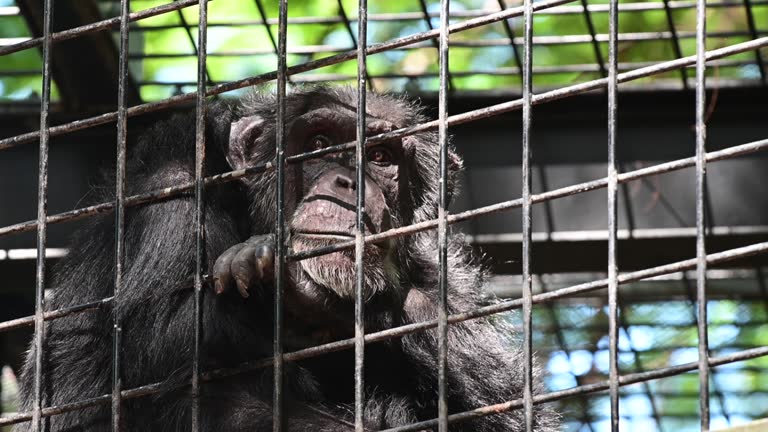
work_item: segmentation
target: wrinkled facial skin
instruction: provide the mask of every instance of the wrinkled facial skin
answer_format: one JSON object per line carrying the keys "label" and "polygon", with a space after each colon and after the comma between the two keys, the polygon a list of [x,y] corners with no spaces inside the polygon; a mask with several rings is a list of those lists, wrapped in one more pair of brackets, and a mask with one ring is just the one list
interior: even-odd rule
{"label": "wrinkled facial skin", "polygon": [[[354,239],[356,223],[356,209],[357,187],[354,152],[329,155],[289,167],[287,182],[292,186],[287,196],[295,207],[290,222],[291,247],[299,252]],[[403,212],[401,190],[407,189],[407,152],[399,139],[366,148],[365,203],[363,216],[366,234],[379,233],[393,228],[394,223]],[[355,110],[319,108],[302,115],[293,122],[288,133],[288,154],[298,154],[352,141],[356,139]],[[355,286],[355,266],[354,250],[347,250],[301,261],[299,265],[302,271],[297,273],[298,289],[310,288],[302,285],[318,285],[345,299],[353,299]],[[395,255],[395,241],[366,245],[364,255],[366,300],[385,290],[398,286],[399,273]],[[396,129],[396,125],[384,120],[368,117],[366,134],[370,136]]]}
{"label": "wrinkled facial skin", "polygon": [[[355,239],[357,184],[354,151],[347,151],[291,164],[286,167],[285,192],[285,219],[288,224],[289,245],[293,251],[301,252]],[[388,141],[366,148],[364,234],[380,233],[412,221],[414,210],[412,204],[414,156],[418,139],[408,137]],[[355,262],[353,249],[308,259],[287,265],[293,285],[286,295],[293,296],[298,309],[311,310],[330,303],[341,306],[352,303],[355,289]],[[337,100],[321,102],[291,114],[286,129],[285,151],[288,157],[356,140],[356,108]],[[233,168],[240,169],[273,160],[275,144],[271,122],[255,114],[246,114],[231,125],[228,161]],[[400,289],[403,249],[401,242],[395,239],[375,244],[367,244],[364,249],[365,300],[376,299],[378,294],[385,294],[392,300],[403,296]],[[251,201],[259,207],[251,208],[257,234],[271,231],[275,221],[263,219],[275,214],[275,172],[243,179],[249,194],[260,197]],[[367,137],[405,127],[403,113],[390,105],[367,112]]]}

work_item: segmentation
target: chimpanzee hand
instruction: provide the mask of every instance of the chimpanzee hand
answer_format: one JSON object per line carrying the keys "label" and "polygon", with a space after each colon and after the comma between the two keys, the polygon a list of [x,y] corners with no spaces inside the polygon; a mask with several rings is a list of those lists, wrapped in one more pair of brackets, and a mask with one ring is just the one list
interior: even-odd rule
{"label": "chimpanzee hand", "polygon": [[274,278],[274,234],[269,234],[252,236],[244,242],[233,246],[216,259],[213,271],[214,285],[216,294],[221,294],[230,289],[234,283],[242,298],[249,298],[249,287],[264,285],[272,282]]}

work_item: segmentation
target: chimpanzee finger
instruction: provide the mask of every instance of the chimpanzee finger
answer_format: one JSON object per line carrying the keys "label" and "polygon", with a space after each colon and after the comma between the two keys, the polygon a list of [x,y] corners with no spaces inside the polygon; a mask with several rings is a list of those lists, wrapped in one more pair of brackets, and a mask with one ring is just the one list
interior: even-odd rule
{"label": "chimpanzee finger", "polygon": [[272,246],[268,244],[262,244],[258,249],[256,253],[256,258],[258,265],[259,275],[261,282],[271,282],[274,278],[274,250]]}
{"label": "chimpanzee finger", "polygon": [[256,247],[249,245],[245,245],[235,256],[232,262],[231,268],[232,274],[235,280],[237,288],[243,298],[249,298],[248,288],[254,282],[257,276]]}
{"label": "chimpanzee finger", "polygon": [[223,293],[231,286],[232,280],[231,264],[234,257],[242,247],[239,243],[238,245],[232,246],[216,259],[213,270],[214,284],[214,289],[216,294],[219,295]]}

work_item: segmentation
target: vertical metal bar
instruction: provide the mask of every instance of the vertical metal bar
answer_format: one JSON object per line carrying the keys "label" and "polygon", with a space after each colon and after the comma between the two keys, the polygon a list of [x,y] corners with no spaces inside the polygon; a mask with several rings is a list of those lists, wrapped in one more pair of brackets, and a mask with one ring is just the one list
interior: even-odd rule
{"label": "vertical metal bar", "polygon": [[439,291],[438,330],[438,432],[448,432],[447,375],[448,347],[448,298],[447,257],[448,253],[447,224],[447,208],[448,202],[447,182],[448,170],[447,119],[448,115],[447,98],[447,89],[450,84],[449,79],[449,11],[450,2],[446,0],[441,0],[440,21],[440,31],[438,47],[439,53],[439,134],[440,157],[438,227]]}
{"label": "vertical metal bar", "polygon": [[700,393],[701,428],[704,432],[709,429],[710,420],[709,403],[709,366],[708,357],[709,347],[708,342],[706,284],[706,276],[707,268],[705,239],[706,219],[704,201],[704,196],[706,185],[706,127],[705,123],[706,111],[706,92],[705,85],[706,63],[706,0],[697,0],[697,14],[696,37],[697,56],[696,67],[696,226],[696,248],[697,264],[696,268],[697,284],[698,327],[698,361]]}
{"label": "vertical metal bar", "polygon": [[205,227],[204,194],[205,142],[206,93],[207,27],[207,14],[208,0],[199,0],[198,47],[197,93],[196,104],[195,188],[195,199],[196,211],[195,221],[196,243],[196,260],[194,302],[194,342],[192,384],[192,432],[200,431],[201,410],[200,405],[200,382],[201,366],[200,361],[202,346],[203,331],[202,318],[202,283],[205,264]]}
{"label": "vertical metal bar", "polygon": [[277,166],[275,240],[275,285],[274,308],[273,361],[273,432],[280,432],[284,426],[283,409],[283,298],[285,279],[285,229],[284,225],[285,195],[285,135],[287,60],[286,47],[288,0],[280,0],[279,4],[277,66],[277,107],[276,130],[276,162]]}
{"label": "vertical metal bar", "polygon": [[[744,4],[745,10],[748,26],[752,39],[756,39],[759,38],[752,8],[751,0],[743,0]],[[760,49],[754,51],[757,64],[758,65],[761,78],[761,82],[765,85],[768,81],[767,80],[765,66],[763,58]]]}
{"label": "vertical metal bar", "polygon": [[53,0],[45,0],[44,4],[43,41],[43,71],[40,124],[38,187],[37,232],[36,290],[35,295],[35,341],[34,385],[33,432],[40,432],[43,426],[41,413],[43,402],[43,364],[45,331],[43,315],[45,304],[44,296],[45,290],[45,257],[47,234],[47,200],[48,166],[49,124],[48,116],[50,107],[51,65],[51,27],[53,16]]}
{"label": "vertical metal bar", "polygon": [[532,277],[531,272],[532,248],[532,221],[531,182],[530,168],[532,153],[530,143],[530,137],[532,117],[532,70],[533,0],[524,0],[524,48],[522,130],[522,248],[522,283],[524,342],[523,353],[525,357],[524,372],[524,387],[523,392],[525,427],[527,432],[533,432],[533,373],[532,322]]}
{"label": "vertical metal bar", "polygon": [[112,378],[112,431],[117,432],[122,431],[122,399],[121,395],[122,387],[121,362],[122,330],[122,312],[119,299],[122,287],[124,258],[125,193],[127,123],[127,105],[125,89],[128,76],[129,37],[130,25],[129,18],[130,0],[121,0],[120,25],[119,69],[118,73],[117,128],[116,195],[115,220],[115,268],[113,297],[114,297],[112,312],[113,316],[113,346],[112,359],[113,363]]}
{"label": "vertical metal bar", "polygon": [[363,420],[365,399],[364,390],[364,352],[365,348],[364,333],[364,290],[365,286],[364,273],[364,233],[366,161],[365,145],[366,141],[366,86],[367,10],[367,0],[359,0],[358,7],[358,38],[360,42],[357,47],[357,82],[358,86],[357,117],[356,164],[356,205],[355,250],[356,283],[355,298],[355,363],[354,373],[355,383],[355,432],[364,432]]}
{"label": "vertical metal bar", "polygon": [[615,432],[619,431],[619,398],[618,345],[618,301],[617,234],[617,198],[618,187],[616,149],[617,128],[617,94],[618,8],[618,0],[611,0],[609,6],[609,53],[608,76],[608,161],[607,174],[608,182],[607,186],[608,226],[608,293],[609,315],[609,383],[611,422],[611,430]]}

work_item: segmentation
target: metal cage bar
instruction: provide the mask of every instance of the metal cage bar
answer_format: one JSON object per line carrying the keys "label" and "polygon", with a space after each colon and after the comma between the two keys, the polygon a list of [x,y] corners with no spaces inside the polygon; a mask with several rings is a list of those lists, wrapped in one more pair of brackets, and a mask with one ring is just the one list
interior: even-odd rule
{"label": "metal cage bar", "polygon": [[706,276],[707,267],[705,237],[706,233],[706,219],[704,198],[706,187],[706,91],[705,87],[706,71],[706,0],[697,0],[696,49],[696,85],[695,89],[696,97],[695,113],[696,117],[696,143],[695,147],[696,161],[695,169],[696,175],[696,259],[697,263],[696,270],[697,299],[698,313],[698,361],[700,400],[701,430],[709,430],[710,421],[709,398],[709,351],[707,321]]}
{"label": "metal cage bar", "polygon": [[[119,378],[119,306],[120,271],[116,271],[114,296],[101,301],[44,313],[45,233],[48,224],[113,210],[116,218],[116,264],[121,265],[124,208],[140,202],[154,202],[194,188],[196,207],[195,342],[192,385],[193,403],[192,430],[199,428],[199,395],[201,382],[259,367],[274,366],[274,430],[280,431],[285,419],[282,410],[282,373],[283,363],[355,346],[355,427],[362,432],[364,400],[362,371],[365,344],[437,327],[439,332],[440,398],[437,418],[391,430],[416,430],[437,425],[444,432],[450,421],[460,421],[523,407],[528,431],[533,427],[533,405],[581,393],[608,390],[611,394],[611,428],[618,429],[618,387],[698,369],[700,374],[701,429],[709,429],[709,368],[730,362],[768,355],[768,348],[757,348],[726,356],[709,357],[706,311],[706,271],[708,265],[768,251],[768,242],[707,255],[705,246],[706,220],[705,203],[706,163],[768,148],[768,139],[706,154],[705,95],[706,61],[768,45],[768,37],[706,52],[706,3],[698,0],[697,10],[696,55],[619,74],[616,53],[618,39],[618,0],[610,2],[609,77],[535,95],[531,93],[532,67],[532,16],[535,9],[564,2],[542,2],[537,5],[528,0],[520,11],[526,20],[523,99],[448,117],[445,95],[448,76],[448,34],[514,16],[503,13],[449,26],[448,0],[441,1],[441,28],[368,48],[365,43],[367,9],[365,0],[360,2],[357,50],[359,97],[356,141],[317,151],[288,157],[284,156],[286,83],[288,75],[330,64],[315,60],[289,69],[286,64],[287,1],[280,1],[277,72],[206,89],[206,64],[207,0],[199,0],[200,12],[197,91],[156,105],[144,104],[134,114],[162,108],[193,97],[197,103],[195,183],[132,197],[124,197],[124,168],[126,125],[132,110],[125,106],[124,90],[127,74],[128,0],[121,0],[120,81],[117,111],[93,118],[103,123],[117,119],[118,135],[118,180],[116,201],[48,217],[46,203],[48,143],[53,129],[48,127],[50,96],[50,49],[55,36],[50,31],[53,3],[45,1],[43,85],[40,131],[0,141],[0,146],[40,138],[40,159],[37,221],[0,228],[0,235],[38,228],[35,323],[35,404],[32,412],[0,419],[0,425],[32,420],[36,431],[48,416],[112,401],[114,431],[120,428],[119,410],[122,399],[153,394],[166,388],[160,383],[123,391]],[[202,284],[208,279],[204,274],[203,193],[206,185],[273,170],[277,170],[276,273],[274,356],[236,369],[204,372],[200,370]],[[697,268],[698,362],[620,377],[617,366],[618,284],[691,268]],[[619,275],[616,266],[617,210],[617,185],[658,173],[692,166],[696,167],[696,258],[645,270]],[[696,156],[620,174],[615,167],[617,84],[664,71],[679,69],[696,63]],[[605,287],[609,288],[611,372],[608,381],[536,396],[532,395],[532,304]],[[600,188],[608,187],[609,239],[610,244],[608,278],[534,296],[530,286],[531,204]],[[530,194],[530,149],[529,140],[532,105],[608,86],[609,130],[609,164],[606,178],[537,194]],[[521,307],[523,308],[526,358],[526,380],[523,398],[450,415],[445,400],[448,325]],[[517,207],[523,207],[524,293],[521,299],[447,315],[447,224]],[[440,289],[441,311],[437,319],[364,335],[363,322],[363,254],[365,244],[438,227],[440,254]],[[438,219],[365,237],[362,221],[365,196],[365,148],[389,138],[400,137],[438,128],[441,147],[441,194]],[[522,108],[523,122],[523,197],[449,216],[446,211],[447,143],[446,130],[450,125],[468,122]],[[343,250],[355,247],[357,276],[354,338],[283,354],[282,342],[282,290],[286,262]],[[357,198],[355,242],[346,242],[304,253],[287,254],[285,249],[284,204],[285,165],[353,148],[356,152]],[[115,325],[113,368],[114,380],[111,394],[54,407],[43,407],[42,383],[44,332],[44,321],[98,307],[112,302]],[[367,53],[375,53],[439,37],[440,65],[440,118],[435,121],[366,138],[365,60]],[[276,162],[204,178],[205,97],[271,78],[277,78],[278,91]],[[58,133],[66,133],[93,125],[72,122]],[[16,320],[0,323],[0,331],[29,323]],[[345,61],[352,51],[333,57],[332,62]]]}
{"label": "metal cage bar", "polygon": [[[107,19],[67,30],[51,33],[49,38],[51,42],[57,42],[70,39],[92,33],[115,28],[120,26],[121,17],[115,17]],[[129,21],[134,22],[143,19],[152,17],[184,8],[197,5],[200,0],[180,0],[180,1],[146,9],[141,11],[129,14]],[[47,39],[44,35],[43,37],[32,38],[15,44],[4,46],[0,46],[0,55],[4,55],[44,45]]]}
{"label": "metal cage bar", "polygon": [[123,286],[123,276],[125,260],[125,240],[124,236],[125,226],[126,157],[127,135],[127,110],[126,87],[128,81],[129,25],[130,0],[120,0],[120,32],[117,110],[118,114],[117,126],[116,163],[115,177],[116,181],[115,215],[115,267],[113,297],[115,301],[112,308],[113,330],[112,374],[112,432],[119,432],[123,429],[122,422],[122,392],[123,388],[121,356],[122,346],[122,311],[120,307],[119,297]]}
{"label": "metal cage bar", "polygon": [[283,414],[283,368],[284,364],[283,343],[283,296],[286,279],[286,257],[285,206],[285,141],[286,126],[285,121],[286,110],[287,58],[286,50],[287,44],[287,24],[288,8],[287,0],[280,0],[279,11],[277,64],[277,104],[275,161],[277,177],[276,182],[275,258],[274,328],[273,347],[273,432],[279,432],[283,430],[285,421]]}
{"label": "metal cage bar", "polygon": [[[625,273],[619,276],[620,284],[696,268],[697,258],[633,272]],[[495,304],[474,310],[452,314],[448,318],[449,323],[457,323],[515,309],[522,307],[522,298]],[[620,380],[621,386],[658,378],[675,375],[694,370],[699,366],[697,361],[688,364],[623,376]],[[569,295],[591,291],[607,287],[607,279],[584,283],[532,296],[533,303],[542,303]],[[437,327],[437,320],[431,320],[381,331],[366,335],[366,343],[381,341]],[[752,245],[707,255],[707,262],[714,265],[756,254],[768,252],[768,241]],[[284,355],[285,361],[295,361],[316,356],[325,353],[348,349],[354,346],[353,338],[295,351]],[[578,394],[600,391],[608,389],[608,381],[541,395],[534,397],[534,403],[547,402]],[[99,397],[42,409],[42,415],[50,416],[110,402],[110,394]],[[710,366],[715,366],[768,355],[768,347],[744,350],[730,355],[716,357],[709,360]],[[248,363],[232,369],[210,371],[204,375],[204,379],[216,379],[272,365],[275,359],[271,358]],[[462,420],[467,416],[486,415],[514,408],[523,407],[521,399],[449,416],[449,420],[455,419]],[[168,386],[161,383],[155,383],[132,389],[123,391],[123,398],[128,399],[157,393],[164,390],[169,390]],[[32,413],[23,413],[0,419],[0,426],[32,420]],[[409,426],[418,428],[421,423]]]}
{"label": "metal cage bar", "polygon": [[[642,180],[651,176],[695,166],[695,156],[662,164],[622,173],[618,177],[618,181],[621,185],[634,180]],[[542,203],[559,198],[598,189],[607,186],[607,178],[577,184],[534,195],[534,201]],[[736,146],[726,149],[707,153],[706,157],[708,162],[724,160],[768,149],[768,139]],[[113,296],[96,301],[49,311],[44,313],[43,320],[51,320],[96,309],[111,304]],[[512,200],[458,214],[458,218],[451,218],[451,223],[472,219],[481,216],[520,207],[522,200]],[[408,234],[433,228],[437,225],[435,220],[407,230],[389,230],[375,237],[371,236],[366,237],[366,242],[373,242]],[[0,332],[27,326],[33,325],[35,317],[29,316],[6,321],[0,323]],[[327,253],[348,248],[345,244],[340,247],[334,247],[332,251],[323,251]],[[304,258],[294,255],[293,260]]]}
{"label": "metal cage bar", "polygon": [[[695,64],[697,56],[693,55],[679,59],[658,63],[619,74],[617,78],[618,83],[624,83],[655,74],[666,72]],[[449,125],[457,125],[521,109],[523,100],[519,99],[450,116],[447,121]],[[604,78],[564,87],[534,95],[532,99],[535,105],[602,88],[607,86],[607,79]],[[91,215],[113,211],[114,202],[106,202],[49,216],[45,221],[49,224],[78,219]],[[131,196],[126,199],[126,205],[131,206],[169,198],[192,190],[193,184],[190,183],[151,192]],[[768,37],[758,39],[713,50],[707,52],[707,60],[713,60],[744,52],[755,50],[768,45]],[[431,121],[419,125],[373,136],[368,138],[368,145],[374,145],[388,139],[400,138],[422,132],[437,129],[438,121]],[[234,180],[246,176],[273,170],[275,166],[273,162],[244,169],[207,177],[206,184],[215,184]],[[114,112],[100,116],[48,128],[61,134],[109,122]],[[287,163],[296,163],[309,159],[354,148],[354,142],[329,147],[325,149],[286,158]],[[0,228],[0,236],[34,230],[37,225],[37,221],[27,221]],[[31,132],[4,140],[0,140],[0,150],[3,142],[16,142],[11,147],[39,136],[39,132]],[[157,109],[154,104],[146,104],[128,109],[128,115],[148,112],[134,109],[153,105],[152,110]],[[208,91],[208,95],[224,93],[220,84],[217,91]],[[171,101],[176,102],[178,98],[172,98],[164,103],[166,107]],[[258,81],[266,80],[265,75],[260,75]],[[375,48],[369,47],[369,54]],[[195,92],[187,94],[194,97]]]}
{"label": "metal cage bar", "polygon": [[522,96],[522,196],[521,200],[522,216],[522,285],[523,315],[523,336],[524,376],[523,399],[525,428],[526,432],[532,432],[534,427],[533,400],[533,373],[532,288],[531,262],[532,258],[532,210],[530,165],[532,160],[530,141],[533,101],[532,103],[533,24],[533,0],[524,0],[524,36]]}
{"label": "metal cage bar", "polygon": [[357,87],[358,91],[355,152],[356,181],[355,236],[355,261],[354,330],[355,349],[354,356],[354,384],[355,432],[364,432],[364,419],[365,397],[364,383],[365,331],[364,323],[365,285],[364,268],[365,238],[365,209],[366,175],[367,97],[366,83],[367,69],[366,57],[367,39],[367,0],[358,0],[358,13],[359,17],[357,43]]}
{"label": "metal cage bar", "polygon": [[[646,372],[628,374],[620,377],[620,386],[624,386],[680,374],[697,369],[697,361],[677,366],[668,367]],[[465,421],[486,416],[521,408],[523,404],[522,398],[483,407],[449,416],[451,421]],[[570,396],[607,390],[609,386],[608,380],[601,382],[545,394],[541,394],[534,397],[534,404],[540,404],[560,400]],[[730,361],[736,361],[768,355],[768,347],[762,347],[736,353],[732,355],[711,358],[710,363],[714,366],[726,364]],[[424,421],[401,427],[386,429],[379,432],[399,432],[420,431],[430,427],[434,427],[436,419]]]}
{"label": "metal cage bar", "polygon": [[[626,172],[618,174],[618,184],[624,184],[631,181],[644,179],[651,176],[695,166],[695,157],[690,157]],[[572,185],[533,195],[532,199],[534,203],[544,203],[555,199],[595,190],[606,187],[608,182],[607,178],[595,180]],[[761,151],[768,150],[768,139],[766,139],[707,153],[706,157],[708,162],[715,162]],[[517,208],[522,205],[522,200],[514,199],[448,216],[449,223],[455,223],[476,218],[481,216]],[[432,220],[413,226],[390,230],[379,234],[366,236],[365,240],[367,243],[380,241],[430,229],[437,227],[437,220]],[[113,298],[109,297],[96,301],[50,311],[44,314],[44,320],[51,320],[74,314],[96,309],[111,303]],[[34,316],[29,316],[0,323],[0,331],[4,331],[34,324]],[[353,243],[346,242],[338,244],[318,252],[313,252],[311,256],[317,256],[355,247]],[[301,254],[294,254],[288,258],[295,260],[305,259],[309,257]]]}
{"label": "metal cage bar", "polygon": [[447,320],[449,303],[447,210],[448,202],[448,161],[449,157],[447,127],[448,107],[447,94],[452,87],[449,72],[449,24],[450,2],[446,0],[440,0],[440,34],[438,42],[439,64],[438,140],[440,149],[439,170],[438,227],[438,337],[437,362],[438,384],[438,432],[448,432],[448,384],[449,328]]}
{"label": "metal cage bar", "polygon": [[204,272],[206,264],[205,215],[205,179],[206,119],[207,47],[207,22],[208,0],[199,0],[199,15],[198,38],[199,52],[197,74],[195,145],[195,255],[194,296],[194,313],[193,317],[194,339],[192,370],[191,431],[196,432],[200,430],[201,414],[201,363],[203,336],[203,293],[202,289]]}
{"label": "metal cage bar", "polygon": [[43,15],[43,51],[42,90],[40,112],[39,155],[38,178],[37,224],[36,288],[35,292],[34,375],[34,391],[32,432],[39,432],[44,430],[42,411],[45,396],[43,379],[44,371],[44,364],[43,353],[45,342],[45,324],[43,318],[45,306],[45,259],[47,235],[47,227],[48,157],[50,135],[49,118],[51,83],[51,57],[52,41],[51,30],[53,18],[53,0],[45,0]]}
{"label": "metal cage bar", "polygon": [[[505,19],[522,15],[522,6],[494,13],[451,25],[449,29],[450,34],[468,30]],[[409,45],[435,38],[439,36],[439,30],[432,30],[402,37],[369,46],[367,50],[368,55],[379,53],[403,46]],[[351,50],[346,52],[288,67],[285,72],[288,76],[355,59],[357,50]],[[216,85],[207,90],[207,95],[211,96],[271,81],[277,79],[278,71],[267,73],[244,79]],[[196,98],[195,91],[171,97],[161,101],[138,105],[130,108],[128,112],[129,117],[134,115],[156,111],[166,107],[192,101]],[[111,112],[55,127],[50,128],[51,137],[63,133],[103,124],[116,120],[116,112]],[[0,140],[0,151],[28,142],[36,140],[40,132],[31,132]],[[533,6],[534,10],[541,10],[570,2],[575,0],[545,0],[537,3]]]}
{"label": "metal cage bar", "polygon": [[617,138],[617,124],[618,84],[617,80],[618,52],[618,0],[611,0],[609,6],[609,47],[607,99],[608,104],[607,147],[608,159],[607,168],[608,256],[607,256],[609,335],[609,373],[610,419],[612,432],[618,432],[620,416],[619,409],[620,401],[618,380],[619,376],[618,363],[618,282],[617,248],[618,212],[618,166],[616,154]]}

